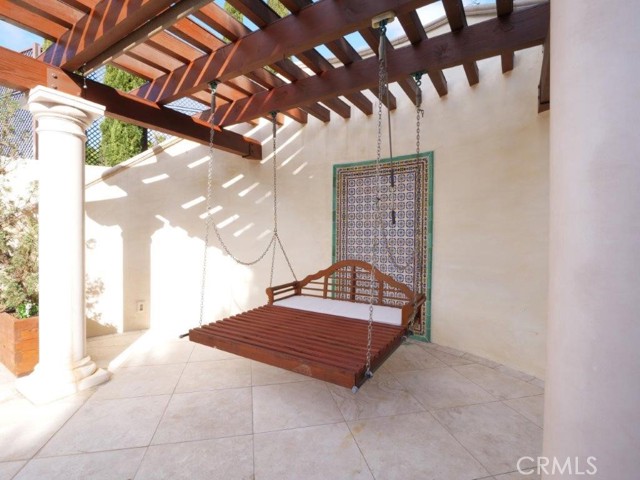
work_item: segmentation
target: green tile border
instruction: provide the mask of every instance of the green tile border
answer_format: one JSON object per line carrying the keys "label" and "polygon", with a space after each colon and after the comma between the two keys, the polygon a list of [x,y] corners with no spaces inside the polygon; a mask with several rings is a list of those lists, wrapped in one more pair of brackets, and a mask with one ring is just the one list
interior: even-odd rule
{"label": "green tile border", "polygon": [[[426,248],[426,259],[425,264],[426,268],[425,315],[425,335],[413,335],[413,339],[427,342],[431,342],[431,311],[432,269],[433,241],[433,197],[434,175],[434,151],[426,151],[418,154],[418,157],[426,157],[428,160],[427,170],[428,180],[427,185],[428,193],[427,203]],[[337,172],[339,168],[358,166],[366,166],[376,164],[376,159],[357,162],[342,163],[333,165],[332,198],[332,263],[336,263],[337,218]],[[416,158],[416,154],[412,154],[397,157],[380,159],[380,163],[391,163],[395,161],[411,160]]]}

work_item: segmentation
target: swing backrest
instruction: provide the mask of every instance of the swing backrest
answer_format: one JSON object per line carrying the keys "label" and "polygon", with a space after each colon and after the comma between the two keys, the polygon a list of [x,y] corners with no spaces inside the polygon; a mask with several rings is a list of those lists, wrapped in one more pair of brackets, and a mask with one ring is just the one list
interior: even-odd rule
{"label": "swing backrest", "polygon": [[[424,301],[423,293],[417,296],[408,286],[373,268],[371,264],[358,260],[342,260],[299,281],[266,289],[270,304],[276,301],[298,295],[368,304],[370,300],[371,291],[373,287],[374,304],[398,308],[402,309],[403,324]],[[372,285],[371,276],[372,269],[375,277]]]}

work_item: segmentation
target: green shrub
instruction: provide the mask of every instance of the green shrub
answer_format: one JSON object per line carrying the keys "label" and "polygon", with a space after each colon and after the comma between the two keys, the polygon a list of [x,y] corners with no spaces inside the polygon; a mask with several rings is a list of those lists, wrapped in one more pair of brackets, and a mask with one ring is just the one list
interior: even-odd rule
{"label": "green shrub", "polygon": [[[14,195],[7,176],[15,153],[10,151],[13,146],[9,141],[4,152],[10,155],[0,157],[0,312],[6,311],[20,318],[36,315],[38,310],[38,226],[37,205],[34,185],[31,186],[25,196]],[[17,107],[11,97],[4,96],[0,105],[0,138],[7,138],[13,127],[12,122]]]}

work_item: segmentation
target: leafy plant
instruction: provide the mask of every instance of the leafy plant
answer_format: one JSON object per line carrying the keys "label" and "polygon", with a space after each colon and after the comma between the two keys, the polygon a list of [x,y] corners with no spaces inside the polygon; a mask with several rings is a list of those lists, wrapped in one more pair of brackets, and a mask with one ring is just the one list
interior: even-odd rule
{"label": "leafy plant", "polygon": [[[146,137],[146,129],[134,125],[128,124],[112,118],[105,118],[100,127],[102,135],[100,150],[100,158],[103,165],[108,166],[114,166],[130,158],[143,151],[143,144]],[[144,80],[131,74],[107,64],[104,80],[105,84],[123,91],[128,92],[144,84]]]}
{"label": "leafy plant", "polygon": [[0,157],[0,312],[7,311],[21,318],[37,314],[38,308],[38,229],[37,206],[34,184],[23,197],[13,193],[7,178],[17,151],[17,139],[13,121],[18,108],[17,102],[9,93],[0,97],[0,136],[3,140],[2,145],[2,157]]}

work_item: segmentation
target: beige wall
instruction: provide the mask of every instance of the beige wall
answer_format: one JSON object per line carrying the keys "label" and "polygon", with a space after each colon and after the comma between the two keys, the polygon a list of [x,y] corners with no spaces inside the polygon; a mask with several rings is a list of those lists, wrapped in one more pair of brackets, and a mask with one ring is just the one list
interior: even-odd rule
{"label": "beige wall", "polygon": [[[435,150],[434,246],[432,327],[434,341],[490,358],[539,376],[543,376],[547,275],[548,195],[548,114],[537,115],[537,91],[542,49],[537,48],[517,53],[515,71],[503,76],[498,58],[480,62],[481,84],[469,88],[461,68],[446,71],[450,94],[441,100],[425,77],[422,150]],[[178,141],[156,155],[142,155],[87,188],[87,275],[99,294],[88,334],[152,327],[172,333],[183,332],[198,323],[204,221],[199,217],[204,211],[204,202],[190,206],[206,192],[207,147]],[[354,108],[348,121],[334,115],[327,126],[311,117],[305,127],[289,122],[279,129],[277,159],[279,182],[280,233],[299,278],[331,263],[332,164],[373,159],[376,154],[376,116],[366,117]],[[215,151],[215,205],[223,208],[213,214],[216,222],[238,217],[222,229],[225,240],[242,259],[249,259],[265,247],[271,226],[271,146],[270,125],[263,125],[250,134],[263,141],[264,162],[250,161]],[[216,318],[264,303],[270,268],[268,258],[255,268],[239,266],[222,253],[212,233],[209,255],[206,319]],[[415,110],[404,93],[394,88],[399,108],[392,113],[395,156],[415,153]],[[275,283],[289,281],[288,269],[280,256],[276,263]],[[243,178],[225,189],[220,186],[239,175]],[[136,312],[138,301],[144,302],[144,311]]]}

